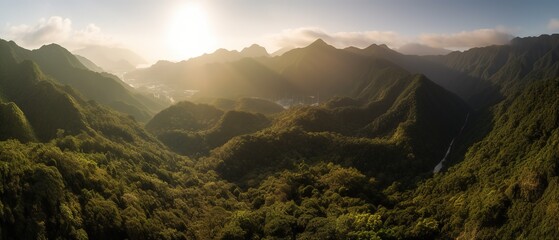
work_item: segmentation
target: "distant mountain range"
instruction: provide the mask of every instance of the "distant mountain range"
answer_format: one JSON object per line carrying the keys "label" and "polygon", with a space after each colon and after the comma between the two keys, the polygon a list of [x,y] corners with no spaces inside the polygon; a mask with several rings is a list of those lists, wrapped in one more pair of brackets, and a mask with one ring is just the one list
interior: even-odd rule
{"label": "distant mountain range", "polygon": [[254,44],[249,47],[245,48],[239,52],[235,50],[218,49],[213,53],[209,54],[205,54],[198,57],[192,58],[187,61],[197,64],[220,63],[231,62],[240,60],[244,58],[249,58],[268,57],[269,55],[266,49],[256,44]]}
{"label": "distant mountain range", "polygon": [[[429,55],[445,55],[453,51],[446,49],[442,48],[430,47],[430,46],[417,43],[408,43],[394,49],[396,51],[403,54],[408,55],[428,56]],[[270,54],[272,56],[280,56],[289,51],[295,48],[283,47],[285,48],[281,48]],[[354,47],[348,47],[351,48],[356,48]]]}
{"label": "distant mountain range", "polygon": [[[466,99],[490,87],[488,82],[465,74],[425,57],[400,54],[384,45],[380,46],[374,44],[364,49],[355,48],[337,49],[319,39],[306,47],[290,50],[280,56],[270,57],[263,48],[254,45],[240,52],[220,49],[213,53],[177,63],[160,62],[148,68],[130,72],[123,76],[125,80],[135,85],[148,87],[161,96],[169,93],[173,89],[172,98],[176,100],[187,99],[192,95],[183,93],[188,90],[195,90],[195,97],[226,97],[254,96],[277,100],[284,99],[305,99],[309,96],[322,95],[322,99],[327,99],[335,95],[344,96],[356,96],[355,87],[368,80],[366,76],[375,69],[392,64],[413,73],[423,73],[435,82]],[[249,48],[260,53],[252,57],[246,54]],[[169,87],[165,90],[154,86],[154,82]]]}
{"label": "distant mountain range", "polygon": [[[147,64],[147,61],[140,56],[129,49],[112,47],[98,46],[92,46],[84,48],[73,51],[74,54],[84,57],[95,64],[101,68],[101,69],[93,67],[92,70],[97,71],[101,70],[107,72],[114,74],[118,76],[122,76],[125,73],[136,69],[136,67],[143,64]],[[84,65],[92,66],[85,61]],[[84,59],[80,59],[81,62]]]}
{"label": "distant mountain range", "polygon": [[[306,47],[293,49],[280,56],[270,57],[263,48],[252,45],[261,53],[251,57],[242,53],[250,48],[241,52],[221,50],[179,63],[160,62],[149,68],[129,72],[123,77],[137,85],[148,86],[155,82],[175,90],[171,97],[176,100],[187,99],[195,92],[195,97],[208,98],[254,96],[277,100],[284,99],[304,99],[309,96],[322,95],[322,99],[327,99],[335,95],[344,96],[356,96],[352,88],[367,80],[363,77],[373,69],[383,64],[393,64],[411,73],[420,73],[462,98],[475,108],[493,103],[499,99],[499,85],[504,79],[517,78],[526,75],[542,73],[529,73],[534,67],[538,67],[548,60],[543,59],[536,63],[535,59],[553,56],[542,52],[540,56],[516,56],[518,51],[525,51],[529,49],[518,49],[518,43],[528,39],[514,39],[511,46],[494,46],[473,49],[463,52],[456,52],[445,55],[433,55],[423,56],[402,54],[383,45],[373,45],[362,49],[351,47],[344,49],[336,49],[320,39]],[[465,58],[476,58],[477,64],[494,64],[483,69],[473,69],[476,65],[463,69],[457,66]],[[475,52],[483,52],[489,59],[480,58]],[[426,46],[415,45],[404,47],[425,48]],[[538,66],[523,66],[532,62]],[[164,96],[167,92],[156,92]],[[511,51],[512,57],[505,53]],[[520,70],[516,70],[517,66],[522,66]],[[548,71],[540,69],[534,69],[538,71]],[[250,90],[258,84],[260,86]]]}

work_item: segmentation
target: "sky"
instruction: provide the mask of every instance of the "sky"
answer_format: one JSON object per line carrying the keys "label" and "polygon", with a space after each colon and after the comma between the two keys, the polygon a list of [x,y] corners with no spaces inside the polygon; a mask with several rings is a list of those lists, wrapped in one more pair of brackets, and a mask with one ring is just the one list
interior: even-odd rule
{"label": "sky", "polygon": [[510,0],[506,1],[476,0],[461,1],[425,0],[230,0],[38,0],[0,0],[0,38],[14,41],[21,46],[33,49],[45,44],[56,43],[73,50],[93,45],[129,48],[150,61],[165,60],[177,61],[212,52],[219,48],[238,50],[255,43],[265,47],[271,52],[283,48],[302,47],[319,38],[339,48],[350,46],[365,47],[371,44],[385,44],[396,49],[410,43],[417,43],[431,47],[459,50],[496,44],[505,44],[513,37],[535,36],[559,32],[559,1],[530,1]]}

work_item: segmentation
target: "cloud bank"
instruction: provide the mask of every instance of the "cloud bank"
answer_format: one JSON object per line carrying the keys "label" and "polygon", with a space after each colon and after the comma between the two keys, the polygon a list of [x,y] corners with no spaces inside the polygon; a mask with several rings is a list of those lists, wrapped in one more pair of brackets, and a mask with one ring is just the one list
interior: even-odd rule
{"label": "cloud bank", "polygon": [[553,19],[550,19],[548,23],[547,28],[552,31],[556,31],[559,30],[559,19],[551,18]]}
{"label": "cloud bank", "polygon": [[302,47],[308,45],[319,38],[334,46],[339,47],[355,46],[356,47],[366,47],[374,43],[378,44],[397,45],[401,44],[401,38],[397,33],[389,31],[374,31],[352,32],[345,32],[329,33],[319,28],[310,28],[287,29],[278,34],[271,37],[273,44],[279,48],[289,48]]}
{"label": "cloud bank", "polygon": [[492,45],[505,44],[509,43],[514,36],[504,30],[498,29],[478,29],[471,31],[463,31],[458,33],[448,34],[423,34],[419,36],[419,42],[428,46],[438,48],[452,48],[456,49],[465,48],[482,47]]}
{"label": "cloud bank", "polygon": [[32,26],[24,24],[18,25],[8,25],[7,36],[12,40],[25,47],[32,48],[36,48],[46,44],[55,43],[65,46],[67,48],[74,49],[94,45],[115,45],[116,41],[112,38],[102,33],[100,28],[93,24],[90,24],[82,29],[73,29],[71,20],[70,19],[57,16],[52,16],[47,19],[43,18],[38,21],[38,23]]}
{"label": "cloud bank", "polygon": [[419,56],[428,55],[445,55],[451,52],[452,51],[444,48],[437,48],[428,46],[423,44],[415,43],[410,43],[403,45],[395,50],[403,54],[414,55],[421,55]]}
{"label": "cloud bank", "polygon": [[465,49],[501,44],[507,44],[514,36],[506,30],[501,28],[488,29],[480,29],[447,34],[422,34],[414,38],[407,38],[394,31],[373,31],[351,32],[341,32],[329,33],[322,29],[318,28],[306,27],[307,28],[288,29],[283,31],[279,34],[271,36],[271,41],[275,48],[287,49],[306,46],[319,38],[334,46],[341,48],[352,46],[363,48],[373,44],[385,44],[394,49],[402,47],[415,46],[422,46],[422,51],[426,51],[425,54],[441,54],[446,49]]}

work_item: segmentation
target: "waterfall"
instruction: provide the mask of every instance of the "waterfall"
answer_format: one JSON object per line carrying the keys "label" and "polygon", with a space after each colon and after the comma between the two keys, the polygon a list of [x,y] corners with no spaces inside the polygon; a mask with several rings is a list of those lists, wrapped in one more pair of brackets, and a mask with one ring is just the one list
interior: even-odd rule
{"label": "waterfall", "polygon": [[469,116],[469,112],[466,116],[464,123],[461,128],[459,132],[451,141],[444,156],[441,161],[437,164],[433,170],[433,172],[434,174],[440,172],[443,166],[443,162],[445,162],[450,153],[455,140],[458,136],[460,136],[466,125],[468,121]]}

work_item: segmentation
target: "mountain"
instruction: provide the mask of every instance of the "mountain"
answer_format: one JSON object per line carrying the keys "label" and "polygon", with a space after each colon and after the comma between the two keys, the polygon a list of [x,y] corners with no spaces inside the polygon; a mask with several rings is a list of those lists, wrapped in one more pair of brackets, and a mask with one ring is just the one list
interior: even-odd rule
{"label": "mountain", "polygon": [[161,61],[146,69],[141,69],[125,74],[125,80],[132,81],[134,85],[147,86],[145,87],[155,86],[154,79],[159,83],[169,87],[155,88],[156,93],[162,95],[169,95],[175,100],[187,99],[192,95],[183,93],[186,91],[195,91],[197,96],[206,97],[228,98],[243,97],[259,97],[271,99],[295,94],[300,95],[299,90],[294,88],[291,82],[287,81],[284,76],[274,71],[259,60],[269,58],[267,50],[255,44],[243,49],[241,52],[218,49],[213,53],[204,55],[185,61],[174,63]]}
{"label": "mountain", "polygon": [[[273,124],[269,127],[264,118],[241,112],[273,107],[273,104],[263,104],[265,100],[246,98],[235,101],[222,99],[213,102],[225,111],[231,111],[225,113],[209,105],[182,102],[163,111],[152,119],[146,127],[174,151],[191,156],[201,156],[208,155],[213,148],[220,147],[207,156],[212,159],[218,159],[223,164],[215,167],[226,179],[233,180],[243,179],[244,174],[250,174],[278,163],[279,171],[283,165],[274,161],[284,161],[283,151],[288,155],[294,152],[302,157],[325,154],[322,148],[314,149],[312,137],[315,133],[341,134],[345,137],[331,143],[328,154],[334,154],[338,149],[337,144],[346,146],[343,142],[364,138],[374,139],[370,144],[358,145],[372,151],[386,151],[390,154],[396,154],[390,146],[397,144],[402,153],[416,154],[412,159],[400,154],[393,156],[395,163],[391,167],[408,165],[410,172],[394,172],[390,178],[381,178],[386,181],[408,181],[420,174],[429,174],[434,166],[439,162],[452,138],[457,135],[469,110],[466,104],[460,99],[421,75],[411,75],[404,70],[386,61],[370,61],[372,67],[368,73],[362,76],[358,86],[352,86],[354,92],[350,92],[356,99],[346,98],[328,101],[325,106],[294,108],[272,116]],[[362,59],[359,55],[349,54],[342,50],[335,49],[318,41],[311,49],[316,52],[326,49],[351,59]],[[355,159],[355,164],[348,159],[346,163],[356,167],[370,175],[379,174],[381,170],[372,168],[370,163],[365,162],[361,159]],[[299,140],[291,142],[299,146],[283,145],[279,141],[292,141],[281,137],[290,137],[292,133],[287,129],[300,129],[294,133]],[[242,155],[255,149],[267,149],[277,145],[277,149],[273,151],[263,150],[262,154],[251,157]],[[343,158],[354,159],[351,153],[339,156]],[[247,145],[236,145],[244,142],[240,139],[249,139]],[[299,148],[308,148],[308,152],[299,153]],[[259,159],[271,159],[267,162],[255,163]],[[225,139],[212,144],[212,138]],[[234,121],[235,125],[226,125],[226,121]],[[251,102],[258,103],[259,107],[251,107]],[[309,136],[310,145],[303,144]],[[232,157],[223,159],[222,155]],[[217,131],[214,129],[232,129]],[[357,147],[350,144],[348,148]]]}
{"label": "mountain", "polygon": [[181,154],[192,156],[196,154],[208,153],[208,151],[222,145],[229,140],[236,136],[255,132],[270,125],[270,121],[265,115],[276,114],[284,110],[281,106],[263,99],[249,98],[242,98],[235,101],[231,100],[221,99],[213,102],[219,105],[210,105],[201,103],[183,102],[177,103],[155,115],[146,125],[146,129],[152,133],[173,150]]}
{"label": "mountain", "polygon": [[240,53],[243,57],[255,58],[258,57],[265,57],[269,56],[269,55],[266,49],[263,47],[256,44],[254,44],[250,46],[243,49],[242,50]]}
{"label": "mountain", "polygon": [[261,60],[267,67],[284,76],[289,83],[295,86],[296,89],[306,95],[315,95],[320,94],[326,99],[336,94],[343,95],[347,95],[352,89],[361,75],[368,70],[368,62],[359,56],[333,47],[329,45],[322,40],[318,39],[307,47],[292,50],[279,57]]}
{"label": "mountain", "polygon": [[[554,226],[557,221],[553,214],[557,205],[558,119],[557,108],[558,82],[555,35],[533,38],[517,38],[509,45],[483,48],[433,57],[394,58],[394,54],[381,47],[370,48],[371,54],[391,54],[395,64],[424,63],[416,67],[450,73],[492,85],[492,101],[487,101],[488,94],[471,94],[470,102],[486,102],[475,109],[458,111],[466,108],[457,97],[436,85],[424,76],[380,81],[363,94],[374,101],[368,102],[363,99],[337,98],[318,108],[313,107],[293,108],[279,116],[272,128],[251,135],[237,137],[212,152],[204,161],[212,163],[223,177],[265,196],[259,199],[255,193],[252,203],[256,210],[245,214],[254,221],[235,220],[227,233],[231,236],[263,236],[274,232],[247,232],[248,235],[236,234],[234,226],[243,230],[258,229],[258,224],[271,225],[285,233],[306,235],[294,229],[285,229],[280,226],[296,224],[313,236],[364,236],[383,239],[474,239],[519,238],[536,239],[553,237],[559,234]],[[302,211],[313,211],[314,216],[332,214],[332,209],[316,200],[332,204],[338,199],[357,198],[372,204],[372,209],[358,216],[348,213],[347,218],[316,217],[306,222]],[[419,169],[431,159],[431,168],[435,160],[429,151],[443,149],[438,155],[452,164],[425,180],[411,179],[418,185],[408,186],[401,176],[421,176]],[[283,209],[296,209],[293,213],[277,214],[275,220],[284,224],[273,225],[267,217],[257,218],[271,212],[266,206]],[[390,185],[382,188],[384,197],[368,187],[383,185]],[[441,132],[451,121],[455,127],[452,134]],[[357,219],[370,219],[368,227],[359,225]],[[435,144],[441,133],[447,136],[445,140]],[[340,223],[349,223],[347,229],[339,229]],[[370,138],[355,138],[360,132]],[[380,106],[384,109],[379,113],[372,110]],[[451,119],[440,119],[441,112]],[[467,118],[466,111],[471,111]]]}
{"label": "mountain", "polygon": [[[558,80],[557,78],[529,83],[513,97],[508,98],[492,109],[493,114],[491,131],[482,139],[471,145],[461,162],[457,162],[443,174],[439,174],[419,186],[412,195],[413,200],[403,202],[396,212],[395,219],[405,215],[412,219],[430,219],[437,222],[438,227],[436,231],[439,236],[447,236],[451,238],[480,239],[505,238],[510,239],[522,236],[529,239],[555,236],[559,233],[552,226],[557,223],[557,219],[551,215],[558,198],[556,169],[559,156],[557,145],[558,133],[557,109],[559,89]],[[417,215],[420,208],[422,212],[421,217]],[[410,211],[416,213],[409,216]],[[407,225],[412,223],[401,223]]]}
{"label": "mountain", "polygon": [[471,76],[489,81],[494,84],[497,85],[505,91],[522,86],[535,80],[555,77],[559,73],[557,59],[559,51],[559,34],[545,35],[537,37],[517,38],[513,39],[509,45],[483,47],[471,49],[461,53],[456,52],[445,56],[437,56],[429,58],[451,68],[467,74]]}
{"label": "mountain", "polygon": [[382,60],[373,59],[368,56],[353,53],[332,47],[320,39],[304,48],[294,49],[278,57],[243,58],[239,60],[218,62],[212,58],[229,59],[225,56],[235,55],[238,53],[223,50],[179,63],[159,62],[148,69],[142,69],[126,74],[125,78],[146,84],[153,84],[155,78],[158,84],[162,84],[171,88],[159,91],[160,95],[176,92],[183,95],[172,95],[175,100],[192,98],[183,91],[195,91],[194,97],[234,98],[243,97],[256,97],[287,101],[289,106],[307,102],[315,102],[321,98],[327,99],[335,95],[350,96],[356,92],[356,88],[365,80],[363,76],[373,72],[378,68],[383,68],[392,63]]}
{"label": "mountain", "polygon": [[284,47],[285,48],[281,48],[277,50],[270,54],[270,56],[276,57],[274,56],[280,56],[289,51],[293,49],[294,48],[290,48]]}
{"label": "mountain", "polygon": [[242,49],[240,52],[235,50],[219,49],[213,53],[209,54],[204,54],[201,56],[189,59],[187,62],[190,62],[198,64],[219,63],[233,62],[240,60],[244,58],[251,58],[268,57],[269,55],[266,49],[256,44],[250,46]]}
{"label": "mountain", "polygon": [[[355,97],[357,87],[361,87],[366,80],[364,76],[369,74],[380,74],[380,70],[388,65],[403,69],[408,72],[423,74],[433,81],[461,97],[475,108],[491,101],[476,101],[474,96],[495,91],[491,82],[454,69],[428,57],[403,55],[383,45],[372,45],[363,49],[352,47],[339,50],[319,39],[308,46],[291,50],[280,56],[270,57],[263,56],[254,58],[239,59],[240,53],[221,49],[213,53],[179,63],[160,62],[147,69],[138,70],[128,73],[125,77],[141,83],[153,86],[155,81],[171,88],[157,91],[160,95],[170,94],[175,99],[187,99],[193,95],[183,93],[195,91],[194,96],[209,97],[258,97],[293,102],[285,105],[295,105],[299,102],[309,102],[313,98],[328,99],[336,95]],[[267,90],[261,91],[250,89],[256,84],[262,84],[259,88]]]}
{"label": "mountain", "polygon": [[87,68],[92,71],[102,73],[106,71],[102,69],[102,68],[98,66],[94,63],[88,59],[79,55],[75,55],[78,60]]}
{"label": "mountain", "polygon": [[197,104],[189,102],[180,102],[164,110],[159,113],[146,125],[146,129],[152,132],[156,133],[164,131],[176,130],[199,131],[208,129],[214,125],[224,113],[224,112],[212,106],[204,104]]}
{"label": "mountain", "polygon": [[[244,56],[256,56],[260,54],[267,54],[264,49],[256,45],[252,46],[240,52],[220,49],[211,54],[207,54],[189,60],[176,63],[161,61],[146,69],[140,69],[126,74],[124,79],[134,85],[162,98],[169,98],[171,102],[188,99],[193,94],[204,97],[218,97],[226,98],[247,96],[252,97],[269,97],[269,95],[279,95],[285,87],[283,78],[269,70],[252,59]],[[255,91],[255,84],[259,85]]]}
{"label": "mountain", "polygon": [[22,137],[28,141],[30,136],[36,135],[40,140],[47,140],[51,139],[56,135],[57,128],[75,134],[87,130],[84,122],[84,118],[75,99],[77,96],[74,92],[52,84],[50,81],[44,81],[48,78],[42,73],[37,65],[30,61],[26,60],[20,63],[12,62],[13,68],[2,69],[2,75],[4,76],[0,85],[3,90],[7,92],[4,101],[15,104],[8,105],[6,109],[12,117],[7,116],[6,120],[15,121],[6,123],[8,126],[14,124],[24,124],[20,126],[27,137]]}
{"label": "mountain", "polygon": [[30,124],[26,118],[24,114],[18,106],[12,102],[8,103],[0,103],[0,140],[15,139],[24,142],[32,141],[36,139],[34,132]]}
{"label": "mountain", "polygon": [[187,99],[193,95],[189,92],[195,92],[195,96],[200,97],[228,98],[249,97],[276,98],[284,94],[296,91],[283,77],[268,68],[256,60],[251,58],[244,58],[240,60],[231,62],[221,62],[203,63],[203,56],[198,59],[193,59],[188,61],[176,63],[164,62],[159,62],[147,69],[140,69],[127,74],[125,78],[130,79],[134,79],[135,85],[150,86],[154,86],[151,84],[163,84],[166,88],[156,89],[157,94],[172,96],[175,101]]}
{"label": "mountain", "polygon": [[[405,82],[397,90],[396,96],[388,96],[379,100],[361,103],[357,101],[348,106],[330,107],[305,107],[288,110],[278,117],[270,129],[266,129],[254,135],[235,138],[222,147],[212,152],[210,158],[221,159],[218,170],[225,178],[237,181],[256,172],[275,170],[290,166],[290,156],[294,154],[311,162],[314,157],[321,156],[321,161],[341,162],[384,181],[406,181],[424,173],[430,172],[440,159],[453,137],[457,135],[468,112],[468,107],[458,98],[430,81],[423,76],[411,76],[400,80],[394,80]],[[389,168],[378,168],[380,159],[369,162],[362,156],[383,154],[392,161]],[[345,147],[360,149],[360,153],[346,152]],[[249,156],[253,149],[260,149],[256,155]],[[399,154],[393,153],[394,147],[401,149]],[[406,165],[409,171],[404,171],[398,167]],[[414,156],[405,157],[409,150]],[[390,176],[380,176],[381,172]],[[323,144],[328,147],[317,147]],[[268,159],[265,163],[260,159]]]}
{"label": "mountain", "polygon": [[148,62],[136,53],[130,50],[125,48],[121,48],[100,46],[90,46],[81,49],[75,50],[73,53],[84,57],[90,60],[94,63],[99,66],[103,69],[118,76],[122,76],[126,72],[134,70],[139,65],[145,64]]}
{"label": "mountain", "polygon": [[378,45],[376,44],[372,44],[367,47],[362,49],[354,47],[351,47],[345,48],[345,50],[354,53],[362,55],[379,57],[384,58],[393,58],[401,55],[403,55],[389,48],[387,45],[383,44]]}
{"label": "mountain", "polygon": [[[347,48],[346,51],[370,57],[384,59],[393,63],[409,72],[423,74],[434,82],[464,99],[470,105],[475,108],[480,108],[494,103],[500,99],[498,92],[491,82],[447,66],[444,63],[432,60],[432,58],[436,58],[440,56],[414,56],[401,54],[383,45],[372,44],[368,47],[363,49],[353,48]],[[484,94],[486,97],[479,97]]]}
{"label": "mountain", "polygon": [[113,75],[99,73],[91,71],[80,62],[76,56],[72,54],[65,49],[55,44],[47,45],[32,51],[19,47],[13,42],[8,42],[0,39],[0,57],[5,64],[13,64],[27,60],[33,61],[47,75],[52,77],[54,81],[61,84],[70,86],[77,91],[80,95],[89,100],[95,100],[104,105],[113,107],[117,110],[130,114],[141,121],[145,121],[155,112],[163,108],[162,104],[155,99],[140,94],[136,92],[129,86]]}

